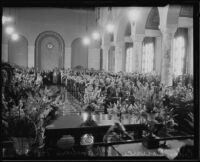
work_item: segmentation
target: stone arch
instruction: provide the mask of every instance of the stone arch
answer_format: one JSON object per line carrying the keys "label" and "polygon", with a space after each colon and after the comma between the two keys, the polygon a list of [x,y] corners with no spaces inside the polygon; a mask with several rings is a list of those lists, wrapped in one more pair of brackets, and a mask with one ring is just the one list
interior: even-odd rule
{"label": "stone arch", "polygon": [[28,67],[28,41],[26,37],[22,35],[19,35],[19,39],[15,41],[11,39],[9,39],[8,44],[8,61],[9,63],[25,67]]}
{"label": "stone arch", "polygon": [[88,47],[83,45],[82,40],[82,38],[76,38],[76,39],[72,41],[71,46],[71,54],[72,52],[71,59],[71,67],[74,68],[78,66],[80,66],[84,68],[88,68]]}
{"label": "stone arch", "polygon": [[103,34],[102,41],[102,46],[109,46],[110,44],[110,36],[108,32],[107,34],[106,30]]}
{"label": "stone arch", "polygon": [[115,38],[116,42],[123,41],[124,41],[124,37],[126,34],[127,27],[129,27],[131,25],[129,20],[127,18],[123,17],[122,16],[118,23],[116,33],[116,40]]}
{"label": "stone arch", "polygon": [[181,6],[174,5],[170,5],[168,10],[166,24],[168,25],[166,26],[174,25],[178,25],[178,20],[181,8]]}
{"label": "stone arch", "polygon": [[159,30],[159,26],[160,22],[159,12],[157,7],[152,7],[150,12],[149,13],[146,23],[145,28],[148,29]]}
{"label": "stone arch", "polygon": [[158,9],[160,17],[160,28],[167,27],[174,28],[175,26],[175,29],[178,25],[178,20],[181,8],[181,6],[175,5],[168,5],[164,7],[158,7]]}
{"label": "stone arch", "polygon": [[132,34],[145,34],[145,29],[147,20],[150,12],[152,8],[153,7],[146,7],[144,8],[140,8],[138,12],[140,13],[139,15],[141,16],[138,18],[136,23],[135,24],[135,33]]}
{"label": "stone arch", "polygon": [[[64,68],[64,57],[65,45],[64,41],[62,37],[59,33],[52,31],[47,31],[40,33],[37,37],[35,43],[35,68],[39,70],[49,70],[55,68],[55,67],[60,68]],[[49,53],[49,55],[46,54]]]}

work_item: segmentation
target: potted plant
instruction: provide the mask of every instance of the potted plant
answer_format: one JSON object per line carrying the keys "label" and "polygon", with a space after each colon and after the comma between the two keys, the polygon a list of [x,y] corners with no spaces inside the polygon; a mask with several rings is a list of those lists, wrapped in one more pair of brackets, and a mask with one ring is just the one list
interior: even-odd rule
{"label": "potted plant", "polygon": [[135,103],[133,107],[133,113],[139,122],[146,125],[146,130],[144,130],[143,139],[143,145],[148,148],[151,149],[160,147],[159,146],[159,142],[156,135],[158,129],[157,126],[159,123],[156,119],[156,117],[158,113],[158,111],[162,105],[162,98],[161,100],[162,92],[160,92],[161,94],[158,94],[153,88],[151,89],[146,85],[144,86],[140,84],[138,84],[138,88],[139,87],[135,93]]}
{"label": "potted plant", "polygon": [[157,130],[156,124],[157,126],[158,122],[155,118],[156,114],[154,111],[145,110],[147,111],[145,111],[146,117],[146,123],[147,129],[146,129],[144,134],[143,135],[143,144],[146,148],[151,149],[158,148],[159,146],[159,141],[156,139],[159,138],[155,135]]}
{"label": "potted plant", "polygon": [[18,155],[27,155],[30,150],[30,145],[32,145],[35,141],[37,133],[36,125],[34,123],[31,119],[26,116],[22,116],[20,117],[16,116],[11,119],[9,123],[9,131],[12,137],[12,139],[14,142],[14,146],[15,150]]}

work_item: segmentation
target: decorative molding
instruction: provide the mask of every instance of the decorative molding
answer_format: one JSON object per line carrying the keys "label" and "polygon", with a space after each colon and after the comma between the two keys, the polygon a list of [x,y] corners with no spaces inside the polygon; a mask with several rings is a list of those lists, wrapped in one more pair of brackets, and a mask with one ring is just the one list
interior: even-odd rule
{"label": "decorative molding", "polygon": [[117,41],[119,42],[115,42],[115,45],[116,47],[120,47],[124,46],[125,42],[123,41]]}
{"label": "decorative molding", "polygon": [[124,38],[124,42],[127,43],[132,43],[133,41],[131,36],[127,36],[125,37]]}
{"label": "decorative molding", "polygon": [[178,22],[178,27],[185,27],[190,28],[188,27],[193,27],[193,19],[189,17],[179,17]]}
{"label": "decorative molding", "polygon": [[145,36],[152,37],[160,37],[162,33],[161,32],[160,30],[156,30],[146,29],[145,32]]}
{"label": "decorative molding", "polygon": [[142,42],[145,36],[145,34],[135,34],[137,35],[133,35],[132,38],[133,42]]}
{"label": "decorative molding", "polygon": [[173,36],[176,31],[178,27],[176,23],[176,25],[172,24],[174,25],[169,25],[166,27],[165,25],[164,27],[162,26],[159,27],[161,32],[162,32],[163,35],[164,33],[167,34],[173,34]]}

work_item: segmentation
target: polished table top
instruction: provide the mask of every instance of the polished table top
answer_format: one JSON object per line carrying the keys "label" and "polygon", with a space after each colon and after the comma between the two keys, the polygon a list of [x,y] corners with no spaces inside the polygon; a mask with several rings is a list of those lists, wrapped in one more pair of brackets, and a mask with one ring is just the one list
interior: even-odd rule
{"label": "polished table top", "polygon": [[[79,113],[75,114],[67,115],[60,116],[54,121],[49,125],[45,128],[49,129],[70,128],[76,128],[80,127],[81,123],[82,123],[86,120],[87,116],[86,113],[77,114]],[[114,125],[115,122],[119,122],[120,120],[118,116],[114,115],[109,117],[109,115],[107,114],[101,114],[97,115],[93,115],[93,119],[97,124],[97,125],[101,126],[105,126]],[[131,118],[123,114],[121,120],[122,118],[121,123],[126,125],[127,124],[139,124],[135,121],[134,117],[131,117]]]}

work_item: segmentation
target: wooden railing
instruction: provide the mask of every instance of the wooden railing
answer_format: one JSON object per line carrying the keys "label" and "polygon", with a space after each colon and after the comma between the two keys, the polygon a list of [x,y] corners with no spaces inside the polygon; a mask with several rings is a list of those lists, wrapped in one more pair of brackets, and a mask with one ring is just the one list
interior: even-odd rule
{"label": "wooden railing", "polygon": [[[45,146],[48,147],[52,147],[56,146],[56,142],[64,135],[69,135],[73,136],[75,140],[75,144],[78,145],[80,144],[80,139],[82,135],[87,134],[91,134],[94,136],[95,142],[96,143],[103,142],[103,138],[110,126],[99,126],[95,127],[83,127],[75,128],[57,129],[46,129],[45,132]],[[127,132],[134,132],[134,138],[137,139],[141,139],[142,137],[142,131],[147,129],[147,127],[143,124],[131,124],[129,125],[125,125],[125,128]]]}

